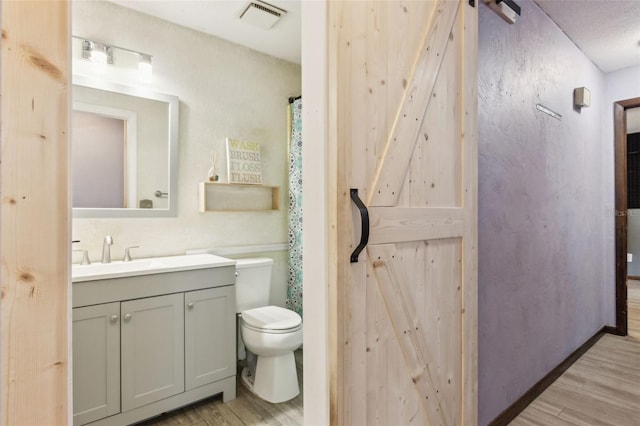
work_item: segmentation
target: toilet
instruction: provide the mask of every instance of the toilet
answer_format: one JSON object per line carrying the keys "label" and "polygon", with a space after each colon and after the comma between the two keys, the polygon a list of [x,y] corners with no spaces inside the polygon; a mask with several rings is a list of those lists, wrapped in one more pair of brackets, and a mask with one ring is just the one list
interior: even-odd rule
{"label": "toilet", "polygon": [[246,387],[262,399],[274,403],[284,402],[297,396],[300,392],[297,375],[294,353],[302,344],[302,319],[297,313],[285,308],[269,305],[273,259],[266,258],[237,259],[236,270],[236,304],[239,317],[239,360],[246,348],[247,366],[242,370],[241,379]]}

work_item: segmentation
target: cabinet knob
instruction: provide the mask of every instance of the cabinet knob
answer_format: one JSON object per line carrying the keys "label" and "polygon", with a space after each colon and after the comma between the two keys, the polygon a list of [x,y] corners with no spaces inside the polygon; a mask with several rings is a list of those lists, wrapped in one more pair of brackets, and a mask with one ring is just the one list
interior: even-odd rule
{"label": "cabinet knob", "polygon": [[188,309],[191,310],[194,308],[194,304],[192,303],[188,303],[187,306]]}
{"label": "cabinet knob", "polygon": [[110,321],[113,323],[116,323],[118,320],[118,315],[113,315],[110,317]]}
{"label": "cabinet knob", "polygon": [[125,313],[124,319],[125,321],[129,321],[132,317],[133,316],[129,313],[127,313],[126,315]]}

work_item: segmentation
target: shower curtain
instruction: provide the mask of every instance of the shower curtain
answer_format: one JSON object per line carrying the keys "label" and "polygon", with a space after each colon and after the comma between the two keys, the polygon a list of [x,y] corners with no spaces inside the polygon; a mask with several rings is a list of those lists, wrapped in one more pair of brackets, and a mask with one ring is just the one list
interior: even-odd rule
{"label": "shower curtain", "polygon": [[288,239],[289,245],[287,294],[286,307],[302,315],[302,299],[303,295],[302,282],[302,228],[303,224],[302,215],[302,136],[301,110],[302,106],[300,96],[296,98],[289,98],[288,115],[289,155],[289,205],[288,210],[289,218]]}

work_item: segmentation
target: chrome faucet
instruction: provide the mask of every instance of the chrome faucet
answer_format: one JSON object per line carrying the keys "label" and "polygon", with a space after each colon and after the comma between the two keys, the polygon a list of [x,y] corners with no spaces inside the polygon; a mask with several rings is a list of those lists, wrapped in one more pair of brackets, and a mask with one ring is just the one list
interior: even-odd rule
{"label": "chrome faucet", "polygon": [[125,249],[125,253],[124,255],[123,262],[128,262],[132,261],[132,258],[130,253],[130,249],[137,248],[139,248],[139,246],[130,246]]}
{"label": "chrome faucet", "polygon": [[[81,252],[83,253],[83,257],[82,260],[80,264],[83,265],[90,265],[91,263],[90,258],[89,260],[88,252],[87,250],[79,249],[77,250],[72,250],[72,252]],[[72,244],[74,243],[78,243],[81,241],[79,240],[72,240]]]}
{"label": "chrome faucet", "polygon": [[88,251],[86,250],[78,249],[80,250],[73,250],[73,252],[81,252],[83,253],[83,257],[81,262],[80,265],[90,265],[91,263],[90,259],[88,255]]}
{"label": "chrome faucet", "polygon": [[112,237],[108,235],[109,236],[105,236],[103,244],[102,260],[102,263],[111,263],[110,247],[113,243],[113,239]]}

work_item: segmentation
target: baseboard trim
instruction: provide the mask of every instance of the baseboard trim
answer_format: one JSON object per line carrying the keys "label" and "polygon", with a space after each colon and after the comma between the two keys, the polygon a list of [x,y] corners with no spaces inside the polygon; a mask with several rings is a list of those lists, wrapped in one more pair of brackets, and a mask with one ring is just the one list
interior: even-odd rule
{"label": "baseboard trim", "polygon": [[545,390],[554,382],[573,364],[585,353],[605,334],[618,334],[618,330],[614,327],[608,326],[604,326],[583,344],[539,381],[535,384],[510,406],[508,407],[491,422],[488,426],[506,426],[514,419],[528,406]]}
{"label": "baseboard trim", "polygon": [[604,326],[601,331],[605,333],[606,334],[611,334],[621,336],[625,336],[626,334],[621,333],[621,332],[618,328],[611,326]]}

